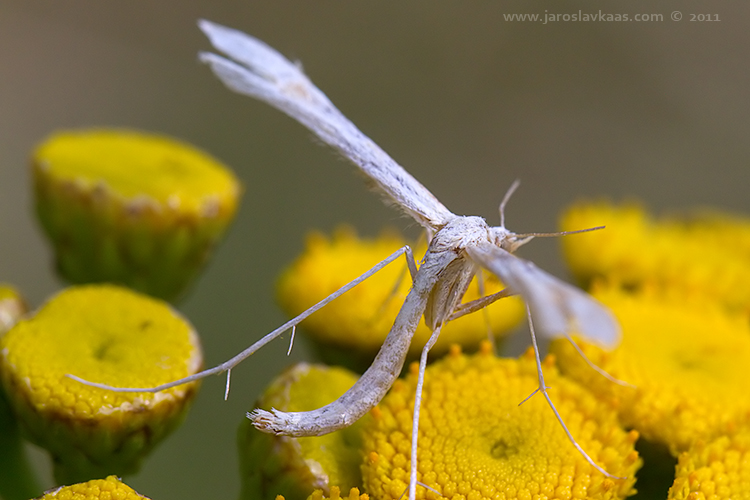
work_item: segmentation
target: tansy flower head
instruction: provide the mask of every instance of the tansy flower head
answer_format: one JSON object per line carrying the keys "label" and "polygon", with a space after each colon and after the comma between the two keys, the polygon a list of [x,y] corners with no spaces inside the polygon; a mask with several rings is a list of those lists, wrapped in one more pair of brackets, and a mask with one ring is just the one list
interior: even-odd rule
{"label": "tansy flower head", "polygon": [[[288,500],[301,500],[307,497],[312,490],[317,489],[338,499],[338,489],[334,491],[330,485],[338,485],[348,488],[361,484],[359,465],[361,461],[361,427],[370,417],[366,416],[354,425],[333,433],[317,437],[298,438],[265,434],[255,429],[247,419],[241,424],[238,435],[242,481],[241,498],[247,500],[270,497],[275,494],[281,494]],[[328,404],[342,395],[357,381],[358,375],[343,368],[300,363],[285,371],[271,383],[258,402],[259,407],[267,409],[273,408],[292,412],[312,410]]]}
{"label": "tansy flower head", "polygon": [[104,479],[92,480],[87,482],[75,484],[58,488],[48,492],[37,500],[139,500],[148,499],[131,488],[119,480],[116,476],[112,475]]}
{"label": "tansy flower head", "polygon": [[369,496],[365,493],[360,494],[359,488],[351,488],[348,493],[348,495],[342,496],[339,486],[334,486],[330,488],[330,493],[327,497],[322,490],[315,490],[308,498],[308,500],[369,500]]}
{"label": "tansy flower head", "polygon": [[[302,326],[316,342],[342,350],[349,359],[359,350],[368,364],[383,342],[411,286],[410,276],[403,261],[391,264],[311,316]],[[317,232],[308,237],[305,251],[281,276],[278,285],[278,300],[288,314],[297,315],[363,273],[389,255],[406,244],[404,240],[393,232],[385,232],[375,240],[361,239],[349,228],[343,227],[338,229],[330,239]],[[433,352],[445,352],[450,345],[475,346],[487,337],[486,315],[480,313],[464,316],[445,325]],[[516,296],[497,301],[486,309],[491,329],[496,337],[508,332],[523,318],[523,304]],[[412,346],[412,355],[418,355],[431,333],[422,320],[417,329]],[[485,274],[485,296],[504,288],[497,280]],[[480,298],[476,277],[464,298],[464,302]],[[421,255],[422,249],[415,251],[415,256]]]}
{"label": "tansy flower head", "polygon": [[592,345],[582,344],[583,350],[594,363],[616,378],[632,384],[635,388],[614,384],[592,370],[567,341],[554,341],[550,349],[557,354],[563,371],[591,389],[601,398],[617,401],[622,421],[627,426],[637,429],[646,439],[667,444],[674,453],[685,450],[696,438],[709,439],[728,424],[750,411],[747,383],[747,367],[750,363],[750,330],[745,316],[729,313],[719,305],[698,297],[670,296],[659,290],[646,289],[631,295],[614,286],[602,287],[594,291],[594,296],[610,307],[622,326],[623,340],[614,351],[605,352]]}
{"label": "tansy flower head", "polygon": [[[332,486],[328,495],[321,489],[315,490],[312,494],[307,497],[307,500],[369,500],[369,496],[365,493],[361,494],[358,488],[351,488],[346,496],[341,495],[340,487],[336,486]],[[277,495],[275,500],[288,500],[282,495]]]}
{"label": "tansy flower head", "polygon": [[[426,371],[419,430],[418,480],[438,492],[445,498],[454,499],[621,498],[633,493],[634,475],[641,462],[633,447],[638,433],[627,433],[618,424],[615,410],[572,381],[560,376],[549,357],[543,364],[550,394],[566,424],[578,442],[596,462],[612,474],[626,479],[610,479],[595,470],[572,445],[544,399],[538,395],[518,406],[539,384],[532,350],[517,360],[494,357],[485,343],[482,352],[473,356],[464,356],[456,348],[444,359],[433,364]],[[406,380],[397,382],[375,411],[373,421],[365,428],[363,436],[366,458],[362,469],[365,489],[372,497],[381,500],[398,499],[409,485],[410,442],[416,373],[413,369]],[[417,498],[440,498],[433,491],[417,487]]]}
{"label": "tansy flower head", "polygon": [[27,312],[28,308],[25,302],[18,291],[10,285],[0,283],[0,336],[8,330]]}
{"label": "tansy flower head", "polygon": [[131,131],[103,130],[60,132],[50,137],[35,151],[32,162],[37,211],[40,221],[55,248],[58,271],[72,283],[117,282],[156,296],[171,299],[178,295],[198,272],[235,213],[241,189],[234,175],[216,160],[196,148],[170,138]]}
{"label": "tansy flower head", "polygon": [[565,256],[574,274],[585,283],[602,276],[621,282],[624,286],[637,287],[645,283],[683,292],[689,295],[699,295],[719,302],[731,309],[747,311],[750,307],[750,220],[716,212],[700,214],[694,217],[653,219],[640,206],[633,204],[618,206],[601,202],[597,203],[580,203],[570,208],[561,218],[561,230],[570,230],[606,224],[606,229],[562,239]]}
{"label": "tansy flower head", "polygon": [[746,424],[735,432],[720,437],[710,442],[698,441],[686,452],[680,454],[674,483],[669,492],[668,499],[681,500],[709,500],[750,499],[750,428]]}
{"label": "tansy flower head", "polygon": [[65,376],[72,374],[88,380],[125,387],[149,387],[184,377],[198,371],[203,363],[197,336],[189,324],[161,301],[113,285],[90,285],[70,288],[55,296],[33,316],[18,323],[0,339],[0,374],[5,391],[27,437],[50,451],[55,462],[55,473],[60,483],[74,482],[86,477],[134,473],[143,457],[180,422],[197,388],[195,382],[157,393],[117,393],[88,386]]}

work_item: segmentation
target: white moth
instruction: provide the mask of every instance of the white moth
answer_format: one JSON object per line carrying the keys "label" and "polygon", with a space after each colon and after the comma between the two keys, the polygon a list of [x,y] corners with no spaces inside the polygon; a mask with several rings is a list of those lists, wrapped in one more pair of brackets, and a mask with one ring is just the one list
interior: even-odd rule
{"label": "white moth", "polygon": [[[354,386],[335,402],[314,411],[291,413],[257,410],[248,414],[254,425],[263,432],[296,436],[322,435],[350,425],[379,403],[400,373],[415,330],[422,316],[434,333],[422,351],[413,419],[409,499],[414,500],[417,486],[417,431],[422,384],[428,351],[437,339],[442,325],[454,316],[470,281],[480,267],[494,274],[508,287],[508,291],[495,297],[518,294],[526,301],[533,338],[535,330],[548,337],[567,336],[573,331],[607,348],[615,347],[619,340],[619,326],[608,310],[588,295],[541,270],[532,263],[513,256],[512,252],[537,235],[513,233],[504,227],[503,208],[513,186],[501,205],[501,226],[491,227],[480,217],[455,215],[421,184],[348,120],[306,76],[298,66],[261,41],[238,31],[203,20],[198,23],[216,49],[229,57],[201,52],[200,57],[231,90],[264,101],[295,119],[351,161],[390,199],[425,228],[430,238],[428,249],[418,272],[408,247],[399,250],[369,271],[310,309],[267,335],[246,350],[221,365],[184,379],[152,388],[119,388],[77,380],[106,389],[131,392],[158,391],[211,375],[230,371],[234,366],[329,302],[405,253],[414,283],[376,359]],[[537,352],[539,387],[574,445],[595,468],[609,476],[580,447],[565,427],[547,394]]]}

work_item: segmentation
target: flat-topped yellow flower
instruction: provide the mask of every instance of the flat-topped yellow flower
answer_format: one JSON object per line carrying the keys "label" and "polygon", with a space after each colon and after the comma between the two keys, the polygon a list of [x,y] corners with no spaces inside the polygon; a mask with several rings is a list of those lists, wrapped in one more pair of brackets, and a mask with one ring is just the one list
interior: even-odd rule
{"label": "flat-topped yellow flower", "polygon": [[7,396],[24,432],[31,440],[50,451],[55,462],[57,479],[62,483],[114,473],[119,475],[132,473],[137,470],[143,457],[180,422],[197,388],[196,383],[188,384],[157,393],[117,393],[85,385],[65,376],[71,374],[92,381],[123,387],[151,387],[198,372],[203,362],[197,335],[189,324],[164,302],[113,285],[89,285],[66,289],[54,297],[31,317],[18,323],[0,339],[0,374]]}
{"label": "flat-topped yellow flower", "polygon": [[734,432],[709,442],[700,441],[684,453],[680,454],[674,484],[670,489],[668,498],[675,500],[750,500],[750,429],[746,424]]}
{"label": "flat-topped yellow flower", "polygon": [[13,287],[6,284],[0,283],[0,336],[12,327],[28,310],[26,303],[18,291]]}
{"label": "flat-topped yellow flower", "polygon": [[[611,479],[596,471],[573,446],[543,397],[538,395],[518,406],[538,386],[537,372],[532,350],[518,359],[496,358],[486,344],[475,356],[464,356],[456,348],[445,358],[428,367],[426,371],[419,430],[418,455],[418,480],[439,493],[418,486],[417,498],[436,499],[442,497],[455,500],[560,498],[623,498],[634,493],[633,486],[640,460],[634,448],[637,432],[627,433],[618,423],[615,408],[598,401],[594,395],[557,372],[551,358],[545,359],[544,368],[550,395],[571,432],[583,449],[608,472],[627,479]],[[413,369],[409,376],[395,385],[374,412],[373,422],[364,429],[365,462],[362,469],[365,491],[378,500],[399,499],[409,484],[410,442],[416,373]]]}
{"label": "flat-topped yellow flower", "polygon": [[[366,416],[353,425],[323,436],[298,438],[265,434],[255,429],[247,418],[241,425],[238,434],[238,443],[242,484],[240,499],[251,500],[282,495],[288,500],[304,500],[314,489],[320,489],[322,494],[338,495],[338,489],[334,490],[331,486],[349,488],[362,484],[359,466],[361,459],[361,427],[370,417]],[[358,375],[344,368],[300,363],[286,370],[271,383],[258,402],[258,406],[265,409],[275,408],[283,411],[292,412],[313,410],[334,401],[350,388],[358,380]]]}
{"label": "flat-topped yellow flower", "polygon": [[[341,349],[348,359],[360,352],[367,365],[382,344],[411,286],[410,277],[404,261],[396,261],[311,316],[302,324],[303,328],[315,341],[328,347]],[[349,282],[407,243],[395,232],[385,232],[375,239],[360,239],[349,227],[340,227],[330,239],[319,233],[312,233],[307,239],[305,252],[280,276],[277,292],[279,303],[289,315],[297,315]],[[507,333],[523,319],[523,304],[516,296],[497,301],[486,308],[487,314],[477,313],[464,316],[450,322],[444,326],[433,352],[445,352],[451,344],[459,344],[465,347],[475,347],[488,336],[487,319],[494,336],[501,336]],[[418,355],[431,333],[422,320],[413,339],[411,354]],[[485,274],[485,296],[503,289],[500,282]],[[467,302],[480,297],[478,284],[475,277],[463,300]],[[419,258],[424,252],[424,247],[415,250],[415,257]]]}
{"label": "flat-topped yellow flower", "polygon": [[72,283],[117,282],[162,298],[172,299],[180,293],[197,273],[234,216],[241,192],[240,186],[234,175],[214,158],[189,145],[167,137],[133,131],[100,129],[62,132],[52,135],[34,151],[32,162],[37,212],[42,225],[55,248],[58,271]]}
{"label": "flat-topped yellow flower", "polygon": [[60,487],[46,493],[37,500],[139,500],[148,499],[131,488],[113,475],[103,479],[91,480],[86,482]]}
{"label": "flat-topped yellow flower", "polygon": [[610,307],[622,326],[623,336],[621,344],[612,352],[605,352],[593,345],[581,344],[583,350],[593,362],[618,379],[633,384],[635,388],[614,384],[591,369],[566,341],[554,341],[550,348],[556,353],[563,371],[588,387],[601,398],[618,402],[621,419],[625,425],[636,429],[647,439],[668,445],[674,454],[685,450],[697,439],[708,439],[750,411],[750,397],[747,386],[747,367],[750,363],[750,329],[745,315],[728,313],[724,308],[700,296],[670,295],[661,290],[645,289],[637,293],[626,293],[616,286],[602,287],[594,291],[594,296]]}
{"label": "flat-topped yellow flower", "polygon": [[565,255],[574,274],[585,284],[598,277],[606,277],[631,287],[647,283],[674,290],[678,289],[690,294],[698,294],[721,303],[734,310],[750,311],[750,219],[717,212],[702,212],[690,217],[653,219],[641,206],[632,203],[618,206],[604,202],[575,204],[561,217],[561,230],[570,230],[606,224],[606,229],[561,239]]}

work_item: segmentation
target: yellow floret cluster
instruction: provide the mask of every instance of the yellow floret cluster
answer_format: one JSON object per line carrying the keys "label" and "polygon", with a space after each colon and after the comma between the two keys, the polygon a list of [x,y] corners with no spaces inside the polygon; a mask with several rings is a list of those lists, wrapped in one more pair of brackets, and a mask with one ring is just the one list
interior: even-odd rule
{"label": "yellow floret cluster", "polygon": [[675,453],[684,450],[698,438],[706,439],[724,430],[725,426],[750,412],[750,400],[747,387],[747,367],[750,363],[750,330],[746,315],[730,314],[721,306],[698,297],[671,296],[658,289],[645,289],[639,292],[627,292],[616,286],[600,287],[593,294],[612,310],[622,326],[623,336],[621,344],[612,352],[606,352],[592,345],[582,344],[584,351],[592,361],[613,376],[636,387],[614,384],[592,370],[566,341],[555,341],[551,348],[557,354],[564,373],[576,379],[605,399],[618,402],[623,423],[638,430],[645,438],[667,444]]}
{"label": "yellow floret cluster", "polygon": [[750,312],[750,220],[716,212],[701,212],[691,217],[653,218],[639,205],[634,203],[618,205],[602,202],[583,202],[573,206],[563,214],[560,225],[562,231],[604,225],[606,229],[561,239],[566,259],[573,273],[583,282],[587,283],[598,277],[615,280],[626,286],[639,286],[645,283],[661,286],[673,293],[679,291],[721,303],[734,310]]}
{"label": "yellow floret cluster", "polygon": [[186,216],[213,216],[217,210],[235,212],[240,190],[239,184],[233,173],[213,157],[189,144],[164,136],[128,130],[116,130],[102,129],[59,132],[47,139],[34,153],[34,165],[51,181],[62,183],[76,183],[77,188],[83,191],[110,190],[110,195],[126,200],[147,197],[164,206],[179,211]]}
{"label": "yellow floret cluster", "polygon": [[45,493],[39,500],[142,500],[148,498],[141,495],[118,479],[116,476],[110,476],[105,479],[99,479],[58,488],[52,491]]}
{"label": "yellow floret cluster", "polygon": [[87,380],[124,387],[150,387],[181,378],[197,371],[203,361],[196,335],[192,328],[165,303],[122,288],[109,285],[90,285],[67,289],[52,299],[31,318],[20,322],[0,341],[3,379],[6,385],[18,388],[12,394],[21,394],[38,411],[62,418],[98,419],[118,425],[123,412],[141,411],[194,390],[190,384],[158,393],[117,393],[86,386],[65,376],[72,374]]}
{"label": "yellow floret cluster", "polygon": [[[445,358],[428,367],[425,378],[418,442],[418,480],[431,489],[417,487],[417,498],[445,498],[460,500],[622,498],[633,493],[634,475],[641,462],[633,446],[639,434],[621,429],[613,407],[599,402],[591,393],[557,373],[550,357],[543,363],[550,394],[566,424],[577,441],[595,461],[612,474],[626,479],[610,479],[594,469],[573,446],[542,396],[538,395],[519,405],[538,385],[536,365],[531,350],[519,359],[496,358],[486,345],[476,356],[462,355],[456,348]],[[410,442],[416,374],[412,371],[405,381],[398,381],[374,413],[373,423],[365,429],[363,477],[365,490],[379,500],[399,499],[409,484]]]}
{"label": "yellow floret cluster", "polygon": [[[369,496],[365,493],[361,494],[358,488],[350,488],[348,495],[342,496],[340,489],[337,485],[331,488],[330,494],[327,497],[322,490],[315,490],[308,498],[308,500],[368,500]],[[283,496],[281,497],[277,497],[276,500],[283,500]]]}
{"label": "yellow floret cluster", "polygon": [[710,442],[698,442],[689,450],[680,455],[677,467],[675,481],[669,492],[669,499],[678,500],[715,500],[746,499],[750,498],[750,428],[746,423],[735,432],[720,437]]}
{"label": "yellow floret cluster", "polygon": [[[350,228],[342,227],[330,239],[319,233],[313,233],[308,237],[305,252],[281,276],[278,285],[278,300],[289,315],[297,315],[357,277],[406,244],[403,238],[392,232],[384,232],[377,240],[360,239]],[[303,324],[305,331],[319,342],[369,352],[377,351],[388,333],[412,283],[404,260],[398,260],[314,314]],[[476,346],[487,337],[487,321],[494,335],[499,336],[507,333],[520,322],[523,316],[523,305],[518,297],[510,297],[498,301],[488,307],[486,316],[481,313],[464,316],[445,325],[434,349],[436,353],[445,352],[450,345]],[[412,343],[412,354],[418,353],[432,334],[421,320]],[[484,297],[503,289],[496,279],[485,276]],[[464,298],[464,303],[481,297],[479,287],[475,278]],[[416,259],[424,252],[422,248],[415,251]]]}
{"label": "yellow floret cluster", "polygon": [[197,336],[190,325],[163,302],[113,285],[88,285],[69,288],[55,296],[33,316],[18,323],[0,339],[0,377],[9,401],[25,435],[34,442],[50,451],[54,458],[56,479],[61,483],[77,482],[91,477],[93,471],[100,475],[134,473],[147,453],[180,422],[198,387],[195,382],[156,393],[130,392],[126,393],[114,392],[85,385],[66,376],[70,374],[90,381],[122,387],[151,387],[185,377],[198,371],[202,364],[202,355]]}

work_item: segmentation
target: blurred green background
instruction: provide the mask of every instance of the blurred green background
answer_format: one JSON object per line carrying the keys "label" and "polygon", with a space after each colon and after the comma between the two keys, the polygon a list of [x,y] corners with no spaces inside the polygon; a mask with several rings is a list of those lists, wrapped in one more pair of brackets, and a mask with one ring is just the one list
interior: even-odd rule
{"label": "blurred green background", "polygon": [[[307,231],[348,222],[369,236],[388,224],[417,235],[416,225],[367,192],[355,169],[312,141],[308,132],[275,110],[226,90],[196,59],[196,52],[210,47],[194,23],[202,17],[250,32],[305,65],[307,73],[340,109],[457,213],[482,215],[496,225],[498,202],[515,177],[523,181],[507,212],[507,226],[516,231],[554,231],[559,211],[579,197],[639,198],[658,211],[709,205],[740,212],[749,212],[750,158],[750,5],[736,2],[556,1],[219,1],[0,0],[0,279],[19,286],[35,306],[62,286],[53,273],[51,255],[31,212],[28,159],[31,148],[56,128],[102,126],[131,127],[171,134],[200,146],[233,167],[246,186],[245,200],[233,229],[187,300],[179,306],[203,336],[207,366],[225,360],[286,319],[274,303],[273,283],[279,270],[300,252]],[[239,489],[234,432],[262,387],[290,361],[308,357],[301,342],[289,360],[284,342],[277,342],[235,370],[229,402],[223,402],[223,379],[207,380],[185,425],[166,441],[128,483],[154,500],[186,498],[236,498]],[[663,14],[662,22],[507,22],[503,14],[579,13]],[[542,240],[523,248],[522,255],[564,277],[556,241]],[[719,22],[690,22],[691,14],[718,16]],[[669,18],[676,9],[683,14],[679,23]],[[38,452],[41,473],[48,474]]]}

